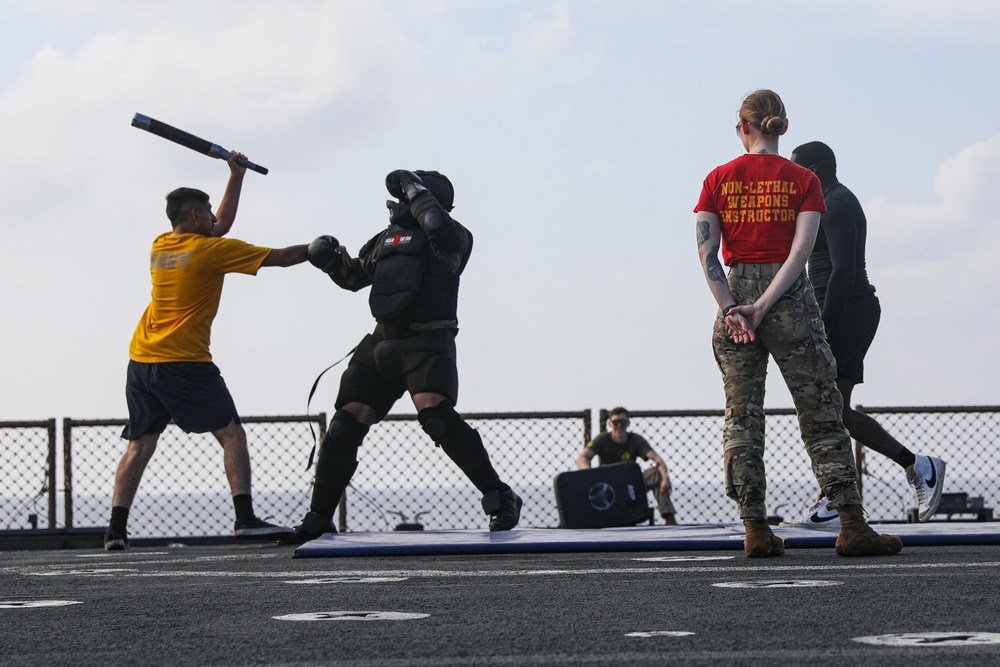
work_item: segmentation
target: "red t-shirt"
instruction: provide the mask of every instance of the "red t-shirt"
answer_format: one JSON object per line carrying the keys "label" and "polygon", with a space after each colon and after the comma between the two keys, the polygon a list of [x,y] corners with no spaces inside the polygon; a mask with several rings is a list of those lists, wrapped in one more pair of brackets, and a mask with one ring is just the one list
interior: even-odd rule
{"label": "red t-shirt", "polygon": [[715,169],[706,177],[698,204],[694,210],[714,213],[719,217],[722,229],[722,253],[724,265],[730,266],[737,262],[756,263],[774,263],[787,261],[794,235],[797,214],[804,211],[826,212],[821,185],[817,176],[811,171],[775,154],[745,154]]}

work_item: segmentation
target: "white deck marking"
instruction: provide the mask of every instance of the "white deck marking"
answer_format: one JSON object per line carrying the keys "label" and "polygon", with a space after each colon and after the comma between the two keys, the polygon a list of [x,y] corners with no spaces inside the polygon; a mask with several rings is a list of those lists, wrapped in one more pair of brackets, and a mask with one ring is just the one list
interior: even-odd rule
{"label": "white deck marking", "polygon": [[852,641],[876,645],[889,646],[929,647],[978,646],[992,644],[1000,644],[1000,634],[996,633],[976,632],[965,633],[961,632],[932,632],[928,633],[905,633],[858,637],[852,638]]}
{"label": "white deck marking", "polygon": [[330,584],[353,583],[380,583],[405,581],[408,577],[335,577],[294,580],[285,581],[284,583],[291,584],[308,584],[315,585]]}
{"label": "white deck marking", "polygon": [[663,636],[670,637],[677,637],[692,636],[696,633],[688,631],[664,631],[633,632],[625,634],[626,637],[643,638],[659,637]]}
{"label": "white deck marking", "polygon": [[28,601],[13,600],[9,601],[0,601],[0,609],[14,609],[37,608],[65,606],[71,605],[82,604],[82,601],[50,600],[40,600]]}
{"label": "white deck marking", "polygon": [[885,571],[904,572],[929,569],[964,570],[978,568],[1000,568],[1000,561],[957,563],[902,563],[898,562],[839,564],[821,562],[811,565],[670,566],[593,568],[577,569],[457,570],[408,570],[404,569],[382,570],[288,570],[273,572],[255,572],[249,569],[227,571],[166,569],[161,571],[151,571],[148,566],[159,564],[176,566],[177,560],[164,561],[143,561],[143,569],[125,569],[63,570],[56,566],[44,571],[22,566],[0,568],[0,574],[16,574],[32,576],[57,576],[114,574],[125,577],[247,577],[292,579],[308,576],[313,578],[336,577],[467,578],[606,575],[635,574],[633,575],[699,573],[739,573],[757,576],[771,574],[821,571],[825,574],[858,571]]}
{"label": "white deck marking", "polygon": [[715,583],[711,585],[714,587],[727,588],[796,588],[819,587],[842,585],[844,582],[839,581],[819,580],[768,580],[764,581],[726,582]]}
{"label": "white deck marking", "polygon": [[419,613],[384,611],[325,611],[293,614],[271,617],[277,620],[292,621],[371,621],[394,620],[415,620],[429,617],[429,614]]}
{"label": "white deck marking", "polygon": [[[118,553],[114,553],[106,552],[108,553],[86,554],[76,554],[76,558],[129,558],[129,555]],[[132,556],[139,556],[143,557],[157,555],[155,556],[166,555],[170,552],[140,552],[134,551],[129,554]]]}
{"label": "white deck marking", "polygon": [[736,556],[663,556],[659,557],[653,557],[633,558],[630,560],[650,562],[677,562],[700,561],[727,560],[734,560]]}
{"label": "white deck marking", "polygon": [[82,569],[55,571],[48,571],[27,573],[36,576],[64,576],[71,575],[94,576],[103,576],[120,575],[123,573],[137,573],[142,571],[137,569],[125,568],[103,568],[99,569]]}

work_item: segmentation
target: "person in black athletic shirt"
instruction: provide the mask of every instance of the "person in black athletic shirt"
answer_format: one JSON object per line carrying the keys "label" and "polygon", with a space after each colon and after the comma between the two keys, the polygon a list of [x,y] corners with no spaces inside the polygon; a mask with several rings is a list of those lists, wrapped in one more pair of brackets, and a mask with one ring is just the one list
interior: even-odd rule
{"label": "person in black athletic shirt", "polygon": [[[843,396],[843,420],[852,437],[867,447],[891,459],[904,468],[908,481],[916,492],[919,521],[927,521],[938,507],[944,483],[945,462],[938,458],[915,454],[895,439],[873,418],[849,407],[854,386],[863,382],[863,361],[877,330],[881,313],[880,302],[868,278],[865,257],[867,221],[857,197],[837,179],[835,153],[823,142],[810,142],[797,147],[790,156],[792,161],[813,171],[821,180],[827,211],[821,216],[820,229],[808,263],[808,273],[821,309],[824,326],[837,366],[837,385]],[[821,496],[802,516],[781,524],[791,526],[835,526],[839,524],[837,512],[827,509],[825,498]]]}

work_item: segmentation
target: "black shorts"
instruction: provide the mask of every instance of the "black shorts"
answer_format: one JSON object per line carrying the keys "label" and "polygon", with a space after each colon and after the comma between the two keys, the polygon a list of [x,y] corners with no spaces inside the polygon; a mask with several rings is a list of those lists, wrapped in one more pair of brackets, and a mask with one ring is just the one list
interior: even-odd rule
{"label": "black shorts", "polygon": [[450,329],[437,329],[415,333],[404,338],[386,338],[383,327],[379,325],[372,334],[366,335],[353,354],[347,368],[342,376],[336,406],[338,410],[348,403],[357,402],[372,407],[379,422],[386,416],[396,401],[406,392],[413,394],[427,392],[442,394],[456,405],[458,394],[458,376],[456,358],[455,331]]}
{"label": "black shorts", "polygon": [[845,324],[840,332],[835,332],[829,338],[829,343],[837,364],[837,378],[850,380],[855,384],[863,383],[864,359],[877,331],[880,320],[881,311],[879,299],[872,293],[871,295],[849,301],[843,320]]}
{"label": "black shorts", "polygon": [[134,440],[143,435],[162,433],[171,419],[187,433],[205,433],[220,429],[232,422],[240,422],[234,402],[217,366],[211,362],[185,362],[143,363],[130,360],[127,373],[126,396],[130,419],[122,433],[124,439]]}

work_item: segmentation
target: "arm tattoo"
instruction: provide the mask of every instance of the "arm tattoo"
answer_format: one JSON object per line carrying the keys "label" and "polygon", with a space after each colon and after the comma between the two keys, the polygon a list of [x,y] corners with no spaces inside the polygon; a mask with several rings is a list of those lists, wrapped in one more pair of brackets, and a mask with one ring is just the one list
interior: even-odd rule
{"label": "arm tattoo", "polygon": [[726,282],[724,272],[719,262],[718,257],[719,246],[714,246],[711,250],[709,255],[706,260],[707,276],[708,274],[709,279],[715,282]]}
{"label": "arm tattoo", "polygon": [[699,220],[697,224],[697,236],[698,246],[701,247],[704,243],[708,241],[710,233],[710,222]]}

